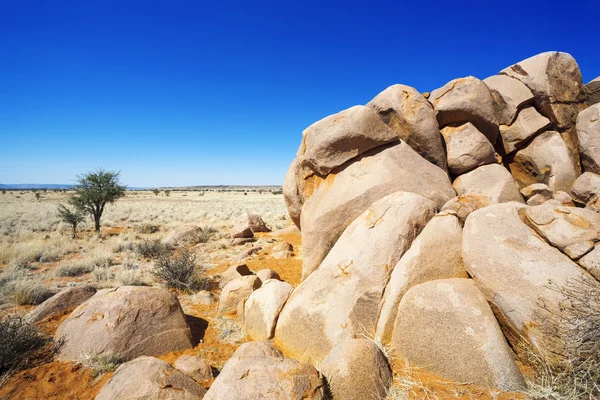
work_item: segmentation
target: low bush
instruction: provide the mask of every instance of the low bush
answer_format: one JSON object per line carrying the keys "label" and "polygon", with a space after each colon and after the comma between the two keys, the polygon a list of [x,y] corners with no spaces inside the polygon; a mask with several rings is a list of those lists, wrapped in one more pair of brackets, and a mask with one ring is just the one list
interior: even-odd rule
{"label": "low bush", "polygon": [[173,255],[167,254],[160,256],[156,261],[155,266],[152,272],[154,276],[162,280],[167,287],[187,291],[204,290],[210,286],[210,280],[204,274],[204,268],[199,271],[196,268],[196,256],[187,250],[182,250]]}
{"label": "low bush", "polygon": [[169,251],[169,247],[157,239],[153,240],[145,240],[141,242],[135,244],[135,249],[136,253],[142,257],[147,258],[158,258],[167,255]]}
{"label": "low bush", "polygon": [[146,284],[141,278],[139,271],[135,270],[122,270],[116,273],[115,278],[120,286],[145,286]]}
{"label": "low bush", "polygon": [[55,292],[51,290],[41,283],[38,279],[34,278],[19,270],[11,270],[4,273],[0,278],[0,303],[13,305],[17,306],[22,305],[36,305],[41,303],[55,294]]}
{"label": "low bush", "polygon": [[146,223],[147,224],[143,224],[136,227],[136,231],[142,234],[152,234],[158,232],[160,229],[159,225]]}
{"label": "low bush", "polygon": [[89,273],[93,271],[95,267],[92,265],[88,265],[81,263],[77,263],[73,264],[67,264],[60,267],[56,270],[56,275],[60,277],[75,277],[83,275]]}
{"label": "low bush", "polygon": [[99,355],[88,355],[84,357],[80,362],[80,364],[87,368],[91,370],[93,378],[97,378],[105,374],[105,373],[114,371],[125,361],[123,357],[118,355],[106,354]]}
{"label": "low bush", "polygon": [[209,227],[204,227],[201,232],[199,232],[197,237],[196,240],[197,243],[207,243],[217,231],[215,228]]}
{"label": "low bush", "polygon": [[29,323],[23,318],[15,314],[0,316],[0,375],[5,375],[22,368],[26,366],[28,362],[40,357],[43,348],[50,340],[38,327]]}

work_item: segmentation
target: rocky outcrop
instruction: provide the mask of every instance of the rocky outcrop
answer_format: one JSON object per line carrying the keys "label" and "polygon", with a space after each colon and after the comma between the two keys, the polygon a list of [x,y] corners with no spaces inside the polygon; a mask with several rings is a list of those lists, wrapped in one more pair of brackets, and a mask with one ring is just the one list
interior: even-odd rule
{"label": "rocky outcrop", "polygon": [[59,360],[78,360],[82,357],[100,355],[117,356],[127,361],[140,356],[154,356],[193,347],[191,334],[177,297],[166,290],[158,288],[122,286],[118,288],[101,290],[74,310],[70,315],[59,327],[55,335],[55,343],[60,344],[57,356]]}
{"label": "rocky outcrop", "polygon": [[[444,279],[423,283],[413,287],[405,294],[399,306],[391,346],[400,356],[404,357],[413,365],[426,368],[444,378],[459,382],[471,382],[478,386],[514,391],[524,388],[525,382],[515,362],[513,355],[485,298],[471,279]],[[457,363],[457,354],[461,356]]]}
{"label": "rocky outcrop", "polygon": [[393,267],[436,211],[435,203],[415,193],[397,192],[379,200],[363,213],[347,228],[319,267],[292,293],[279,317],[275,333],[274,342],[286,355],[314,365],[323,359],[334,346],[346,340],[365,334],[374,335],[379,303]]}
{"label": "rocky outcrop", "polygon": [[392,373],[385,357],[373,341],[362,339],[352,339],[335,346],[320,365],[320,370],[327,381],[332,400],[362,400],[366,399],[381,400],[386,398],[388,388],[392,382]]}
{"label": "rocky outcrop", "polygon": [[374,202],[391,193],[399,191],[414,192],[432,200],[439,207],[455,195],[445,172],[420,156],[404,142],[398,142],[383,149],[377,149],[371,153],[367,153],[335,173],[328,175],[326,179],[320,180],[315,190],[304,204],[301,223],[303,248],[311,250],[303,254],[303,279],[307,278],[322,261],[348,225]]}
{"label": "rocky outcrop", "polygon": [[203,231],[201,227],[194,225],[182,225],[174,229],[169,232],[162,242],[167,245],[174,247],[182,245],[193,245],[199,243],[199,237]]}
{"label": "rocky outcrop", "polygon": [[489,89],[495,104],[498,124],[503,125],[511,125],[515,120],[520,109],[532,103],[534,99],[533,93],[519,80],[503,75],[495,75],[483,80]]}
{"label": "rocky outcrop", "polygon": [[268,280],[263,283],[261,287],[252,293],[245,302],[244,321],[244,327],[248,336],[257,341],[264,341],[272,339],[274,332],[277,319],[285,303],[292,292],[293,288],[290,284],[276,280]]}
{"label": "rocky outcrop", "polygon": [[421,94],[411,87],[397,84],[389,87],[379,94],[366,105],[372,108],[384,122],[394,130],[399,137],[424,158],[442,169],[447,170],[445,153],[434,110],[431,105]]}
{"label": "rocky outcrop", "polygon": [[600,78],[599,76],[585,85],[585,89],[587,97],[586,102],[587,106],[591,106],[595,104],[600,103]]}
{"label": "rocky outcrop", "polygon": [[493,203],[500,203],[513,201],[524,202],[519,190],[517,184],[508,170],[499,164],[491,164],[482,166],[455,179],[453,186],[459,196],[471,194],[480,194],[486,196]]}
{"label": "rocky outcrop", "polygon": [[97,290],[91,286],[85,285],[83,286],[69,287],[46,300],[29,313],[25,317],[29,322],[34,323],[38,322],[50,316],[59,314],[79,305],[94,295]]}
{"label": "rocky outcrop", "polygon": [[461,254],[462,227],[457,217],[449,214],[441,214],[431,219],[394,268],[381,301],[375,337],[385,344],[390,343],[399,303],[404,295],[412,286],[432,280],[447,278],[467,278],[467,273],[463,265]]}
{"label": "rocky outcrop", "polygon": [[201,400],[207,391],[197,382],[171,366],[165,361],[151,357],[141,357],[121,365],[110,379],[104,385],[96,397],[96,400],[144,400],[149,399],[180,400]]}
{"label": "rocky outcrop", "polygon": [[312,366],[284,357],[274,346],[265,342],[251,342],[242,344],[227,362],[205,396],[203,400],[256,400],[260,399],[271,400],[285,399],[294,400],[324,400],[323,381],[318,371]]}

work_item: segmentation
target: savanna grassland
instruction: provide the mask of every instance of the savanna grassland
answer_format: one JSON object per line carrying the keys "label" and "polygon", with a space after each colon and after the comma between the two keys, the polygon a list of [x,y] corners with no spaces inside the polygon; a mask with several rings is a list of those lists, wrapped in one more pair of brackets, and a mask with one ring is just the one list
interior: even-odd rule
{"label": "savanna grassland", "polygon": [[[63,191],[6,191],[0,195],[0,308],[5,315],[23,315],[54,294],[68,287],[89,284],[99,289],[134,285],[167,286],[154,272],[159,259],[175,259],[183,252],[190,255],[196,274],[204,279],[202,289],[184,290],[171,289],[178,296],[197,344],[190,352],[199,353],[218,370],[246,337],[233,319],[216,315],[216,300],[207,305],[206,297],[218,298],[219,274],[234,264],[246,263],[253,272],[265,268],[273,269],[294,286],[299,283],[301,271],[300,237],[288,216],[282,195],[278,191],[256,190],[232,191],[206,189],[181,191],[127,191],[125,197],[108,206],[102,217],[100,233],[94,232],[94,222],[88,218],[78,227],[77,237],[73,239],[71,227],[62,222],[57,212],[58,204],[66,204],[71,193]],[[0,383],[0,398],[92,398],[117,365],[106,365],[106,360],[91,360],[87,363],[75,364],[55,361],[47,354],[39,354],[19,365],[18,370],[5,375]],[[235,217],[246,212],[259,214],[272,232],[257,234],[253,242],[234,244],[230,233]],[[194,225],[202,228],[202,233],[184,245],[172,246],[164,245],[163,240],[171,231],[184,225]],[[286,241],[294,246],[294,256],[286,259],[274,259],[269,250],[279,241]],[[70,311],[38,323],[48,338],[52,336],[60,322],[68,316]],[[162,357],[171,363],[181,352]],[[44,353],[53,352],[49,343]]]}

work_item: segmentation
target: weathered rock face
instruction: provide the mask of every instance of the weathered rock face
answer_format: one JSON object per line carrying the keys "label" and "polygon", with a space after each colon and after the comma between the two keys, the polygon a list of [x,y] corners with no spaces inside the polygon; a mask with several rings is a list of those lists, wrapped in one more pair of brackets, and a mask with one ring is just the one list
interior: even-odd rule
{"label": "weathered rock face", "polygon": [[300,223],[302,207],[304,201],[299,191],[299,185],[297,179],[298,168],[297,159],[294,159],[289,168],[285,177],[282,189],[283,189],[283,194],[288,213],[291,219],[298,228],[301,228]]}
{"label": "weathered rock face", "polygon": [[502,138],[504,149],[507,154],[511,153],[518,149],[526,141],[550,127],[551,123],[548,119],[537,112],[534,107],[528,107],[519,112],[517,119],[510,125],[500,125],[500,133]]}
{"label": "weathered rock face", "polygon": [[203,231],[201,227],[194,225],[182,225],[170,231],[167,235],[162,242],[170,246],[177,246],[186,244],[190,245],[198,243],[199,236]]}
{"label": "weathered rock face", "polygon": [[251,342],[242,344],[228,361],[206,394],[203,400],[257,400],[261,399],[270,400],[288,399],[293,400],[319,400],[324,399],[322,378],[316,368],[285,357],[274,347],[270,344],[265,342]]}
{"label": "weathered rock face", "polygon": [[486,196],[493,203],[500,203],[512,201],[524,202],[519,190],[518,186],[508,170],[499,164],[491,164],[482,166],[455,179],[453,186],[458,195],[479,194]]}
{"label": "weathered rock face", "polygon": [[[561,341],[568,343],[570,338],[565,334],[564,329],[553,315],[557,315],[559,304],[563,299],[562,295],[549,286],[549,281],[560,288],[570,281],[581,279],[591,279],[581,268],[558,250],[548,244],[521,220],[520,213],[525,213],[526,207],[515,202],[490,206],[472,213],[466,221],[463,232],[462,254],[465,267],[485,295],[509,340],[517,349],[520,344],[518,338],[523,338],[541,353],[550,356],[552,352],[562,352],[564,348],[556,348]],[[540,301],[544,303],[546,308],[540,306]]]}
{"label": "weathered rock face", "polygon": [[495,75],[483,80],[489,89],[495,104],[497,120],[500,125],[511,125],[515,120],[520,109],[533,102],[534,98],[533,94],[521,81],[505,75]]}
{"label": "weathered rock face", "polygon": [[395,266],[385,290],[380,307],[375,337],[385,344],[390,343],[399,303],[406,292],[413,286],[427,281],[448,278],[467,278],[467,273],[463,265],[461,254],[462,227],[457,217],[447,214],[443,214],[432,218],[412,244],[409,249]]}
{"label": "weathered rock face", "polygon": [[546,131],[535,138],[528,146],[517,152],[510,166],[511,172],[515,179],[521,187],[527,186],[534,183],[543,183],[547,185],[554,191],[562,191],[569,192],[574,182],[579,175],[577,168],[570,155],[569,150],[561,136],[558,132],[550,131]]}
{"label": "weathered rock face", "polygon": [[58,360],[77,360],[86,355],[115,355],[127,360],[144,355],[152,356],[193,347],[191,335],[177,297],[166,290],[160,288],[123,286],[116,289],[106,289],[98,291],[95,295],[75,309],[71,315],[60,325],[55,335],[55,343],[61,343],[58,355]]}
{"label": "weathered rock face", "polygon": [[589,107],[595,104],[600,103],[600,78],[599,76],[585,85],[585,89],[587,97],[586,103]]}
{"label": "weathered rock face", "polygon": [[246,334],[256,341],[264,341],[272,339],[274,332],[277,319],[285,303],[292,292],[293,288],[290,284],[276,280],[266,280],[262,286],[251,294],[245,303],[244,321]]}
{"label": "weathered rock face", "polygon": [[360,106],[355,106],[336,114],[331,115],[317,122],[306,129],[304,133],[304,150],[302,165],[323,176],[328,174],[337,167],[367,151],[398,139],[398,135],[378,117],[370,107]]}
{"label": "weathered rock face", "polygon": [[213,377],[212,368],[208,362],[199,356],[193,355],[183,355],[176,360],[173,365],[177,369],[193,379],[197,382],[209,382]]}
{"label": "weathered rock face", "polygon": [[237,278],[229,282],[222,290],[219,301],[218,310],[218,315],[225,315],[236,316],[238,304],[246,299],[251,293],[262,285],[261,279],[254,275],[248,275]]}
{"label": "weathered rock face", "polygon": [[381,400],[386,398],[388,388],[392,382],[392,376],[390,368],[385,357],[373,342],[365,339],[352,339],[335,346],[320,365],[321,372],[328,382],[333,400],[362,400],[366,399]]}
{"label": "weathered rock face", "polygon": [[336,344],[363,334],[374,335],[379,303],[393,267],[436,211],[435,203],[415,193],[398,192],[387,196],[376,202],[347,228],[319,267],[292,293],[279,317],[275,333],[274,342],[285,354],[313,365],[322,360]]}
{"label": "weathered rock face", "polygon": [[435,113],[430,103],[414,88],[404,85],[397,84],[389,87],[368,103],[366,107],[371,107],[383,121],[393,129],[399,137],[424,158],[442,169],[447,170],[445,153],[441,138]]}
{"label": "weathered rock face", "polygon": [[547,52],[528,58],[503,70],[499,73],[519,80],[527,86],[534,94],[536,108],[546,117],[562,132],[562,136],[568,149],[569,155],[579,173],[578,144],[577,134],[573,128],[578,114],[585,107],[583,103],[586,97],[579,68],[573,57],[567,53],[555,52]]}
{"label": "weathered rock face", "polygon": [[141,357],[121,365],[110,379],[104,385],[95,400],[122,400],[137,399],[141,400],[154,399],[174,400],[178,399],[189,400],[201,400],[206,393],[205,389],[191,378],[170,366],[167,362],[153,357]]}
{"label": "weathered rock face", "polygon": [[573,207],[565,207],[554,201],[548,201],[541,205],[525,209],[525,222],[530,226],[547,241],[573,259],[577,259],[593,249],[595,242],[600,241],[600,215],[592,211]]}
{"label": "weathered rock face", "polygon": [[448,161],[448,167],[451,174],[456,175],[462,174],[482,165],[497,163],[496,155],[493,146],[484,135],[480,132],[470,122],[457,127],[446,127],[441,130],[446,146]]}
{"label": "weathered rock face", "polygon": [[[513,391],[524,388],[525,384],[522,376],[514,360],[512,353],[492,312],[482,293],[470,279],[444,279],[423,283],[413,287],[405,294],[399,306],[391,347],[414,365],[423,367],[445,378],[460,382],[471,382],[475,385]],[[459,354],[460,362],[456,362]]]}
{"label": "weathered rock face", "polygon": [[470,121],[476,128],[486,136],[491,143],[495,143],[498,131],[495,104],[491,94],[485,83],[474,77],[470,76],[465,78],[454,79],[442,87],[431,92],[429,99],[434,108],[438,122],[440,127],[451,125],[463,124]]}
{"label": "weathered rock face", "polygon": [[367,154],[321,181],[316,189],[304,204],[302,214],[302,235],[303,249],[311,249],[303,253],[303,279],[307,278],[322,261],[347,226],[373,203],[386,195],[399,191],[414,192],[430,199],[439,207],[456,195],[445,172],[421,157],[404,142],[398,142],[393,145]]}
{"label": "weathered rock face", "polygon": [[571,191],[575,199],[584,204],[586,204],[595,199],[600,198],[600,175],[590,172],[586,172],[579,176],[573,185]]}
{"label": "weathered rock face", "polygon": [[600,102],[581,112],[577,118],[577,132],[579,143],[579,149],[581,156],[581,161],[585,171],[600,174]]}
{"label": "weathered rock face", "polygon": [[63,290],[42,303],[26,315],[27,320],[32,323],[38,322],[52,315],[55,315],[61,313],[79,305],[93,296],[96,292],[96,288],[86,285],[84,286],[70,287]]}
{"label": "weathered rock face", "polygon": [[599,281],[600,281],[600,246],[596,246],[594,249],[577,261],[580,265]]}

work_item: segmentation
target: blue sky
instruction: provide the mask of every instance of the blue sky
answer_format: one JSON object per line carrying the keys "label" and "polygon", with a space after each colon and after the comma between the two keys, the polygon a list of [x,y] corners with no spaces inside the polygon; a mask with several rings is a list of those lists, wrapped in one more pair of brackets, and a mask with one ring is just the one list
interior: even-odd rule
{"label": "blue sky", "polygon": [[122,171],[122,182],[132,186],[169,186],[204,184],[280,184],[299,144],[302,130],[318,119],[357,104],[364,104],[392,83],[408,84],[423,92],[437,88],[453,78],[472,75],[482,79],[515,62],[546,50],[569,51],[577,60],[586,83],[600,74],[600,53],[598,49],[597,4],[590,2],[469,2],[436,2],[212,1],[0,1],[0,183],[70,183],[76,174],[100,167]]}

